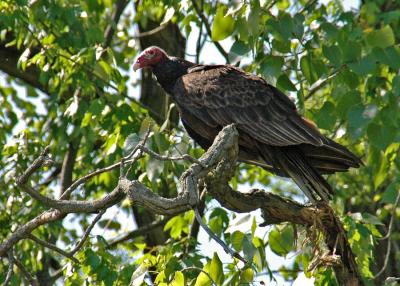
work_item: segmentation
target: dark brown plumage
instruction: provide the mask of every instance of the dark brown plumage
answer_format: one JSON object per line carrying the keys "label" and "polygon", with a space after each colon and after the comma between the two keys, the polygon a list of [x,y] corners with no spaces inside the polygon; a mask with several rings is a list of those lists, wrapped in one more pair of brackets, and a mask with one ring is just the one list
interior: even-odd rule
{"label": "dark brown plumage", "polygon": [[135,64],[134,69],[150,66],[158,81],[165,91],[170,94],[178,106],[182,122],[190,136],[201,146],[206,149],[211,145],[215,137],[224,126],[235,123],[239,132],[239,160],[260,166],[280,176],[291,177],[312,202],[321,199],[327,202],[332,194],[332,189],[321,175],[343,171],[347,171],[351,167],[359,167],[361,163],[359,159],[343,146],[323,136],[313,124],[300,116],[297,112],[295,104],[284,94],[260,77],[245,72],[235,67],[227,65],[197,65],[182,59],[170,57],[163,51],[156,47],[151,47],[142,52]]}

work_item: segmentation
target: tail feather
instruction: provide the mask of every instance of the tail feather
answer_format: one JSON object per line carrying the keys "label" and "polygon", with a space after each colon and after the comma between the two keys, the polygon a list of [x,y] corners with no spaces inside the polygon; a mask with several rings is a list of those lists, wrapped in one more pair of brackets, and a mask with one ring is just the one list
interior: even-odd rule
{"label": "tail feather", "polygon": [[326,138],[326,143],[322,146],[315,146],[308,144],[303,144],[299,146],[307,158],[314,160],[322,161],[331,163],[340,164],[347,169],[351,167],[355,168],[359,167],[363,164],[362,161],[345,147],[341,145],[330,139]]}
{"label": "tail feather", "polygon": [[[333,194],[333,191],[331,187],[328,183],[318,172],[312,165],[300,149],[293,146],[292,147],[278,148],[264,145],[263,155],[264,153],[268,160],[272,160],[274,165],[279,166],[279,169],[283,170],[288,176],[292,178],[299,187],[305,194],[312,203],[321,200],[328,202]],[[266,146],[269,150],[265,150]]]}

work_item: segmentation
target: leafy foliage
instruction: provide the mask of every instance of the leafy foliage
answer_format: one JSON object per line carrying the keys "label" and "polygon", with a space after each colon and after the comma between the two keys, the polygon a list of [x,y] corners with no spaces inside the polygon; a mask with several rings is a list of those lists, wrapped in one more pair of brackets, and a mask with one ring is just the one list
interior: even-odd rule
{"label": "leafy foliage", "polygon": [[[118,25],[111,25],[116,31],[112,42],[106,43],[108,29],[118,2],[109,0],[87,1],[46,0],[30,1],[2,0],[0,4],[0,52],[12,52],[16,57],[14,67],[0,59],[1,78],[0,95],[0,189],[0,241],[5,240],[16,229],[41,213],[44,207],[14,185],[14,178],[26,170],[46,145],[50,146],[54,165],[45,167],[30,177],[42,195],[57,197],[60,189],[59,174],[66,154],[75,148],[77,153],[72,178],[79,178],[91,171],[114,163],[132,150],[151,128],[147,148],[164,155],[189,154],[197,158],[202,152],[178,126],[171,129],[170,118],[159,128],[149,116],[148,109],[136,100],[140,82],[130,83],[130,66],[139,49],[133,26],[139,22],[144,26],[151,21],[176,24],[189,37],[203,25],[191,1],[143,1],[123,14]],[[250,72],[257,73],[293,97],[301,113],[317,123],[325,134],[351,149],[366,163],[360,170],[330,176],[329,182],[337,191],[332,205],[343,221],[351,247],[356,254],[360,270],[367,284],[374,285],[373,277],[379,270],[385,254],[380,239],[386,232],[392,213],[398,214],[399,210],[396,200],[399,191],[400,165],[400,75],[400,6],[389,1],[364,1],[356,11],[345,11],[338,0],[322,4],[317,1],[196,1],[211,28],[209,39],[230,44],[227,59]],[[256,273],[269,273],[260,279],[274,279],[278,275],[289,281],[294,280],[301,271],[316,278],[316,285],[333,285],[337,282],[330,267],[323,265],[312,271],[307,270],[317,246],[321,244],[320,236],[309,244],[307,230],[287,224],[274,226],[265,237],[258,233],[265,231],[251,216],[242,224],[233,219],[233,215],[207,198],[205,221],[214,232],[250,262],[245,266],[235,259],[224,260],[213,248],[205,252],[198,241],[190,237],[190,226],[194,221],[192,211],[170,218],[163,228],[169,239],[163,245],[151,245],[143,235],[110,249],[106,243],[112,238],[91,237],[77,255],[80,265],[29,240],[23,240],[15,246],[15,255],[32,274],[40,272],[50,256],[59,262],[65,285],[128,285],[131,280],[140,285],[151,279],[158,285],[249,285],[258,279]],[[146,156],[131,167],[130,176],[149,186],[152,190],[166,196],[178,188],[178,178],[189,164],[179,161],[162,161]],[[76,215],[71,229],[64,220],[39,227],[33,232],[36,236],[71,250],[89,223],[91,215]],[[280,195],[299,197],[299,193],[293,185],[271,177],[266,171],[250,165],[241,165],[231,184],[235,187],[245,184],[263,186]],[[119,176],[117,170],[102,174],[87,182],[83,188],[73,194],[74,199],[87,200],[99,198],[114,188]],[[99,227],[107,231],[122,232],[126,222],[114,218],[100,222]],[[299,253],[292,262],[277,269],[268,257],[271,251],[279,256],[286,257]],[[0,266],[0,283],[5,282],[8,266],[7,262]],[[390,239],[397,246],[400,239],[396,223]],[[399,259],[394,259],[393,269],[386,273],[394,276],[399,273]],[[11,285],[22,285],[23,276],[14,274]],[[122,203],[121,212],[132,215],[131,208]],[[243,225],[251,225],[247,232]]]}

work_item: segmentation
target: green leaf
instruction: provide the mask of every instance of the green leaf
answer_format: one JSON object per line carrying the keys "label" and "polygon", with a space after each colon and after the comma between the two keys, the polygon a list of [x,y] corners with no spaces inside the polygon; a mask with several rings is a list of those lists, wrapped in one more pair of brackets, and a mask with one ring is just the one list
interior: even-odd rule
{"label": "green leaf", "polygon": [[275,50],[281,53],[289,53],[291,51],[290,42],[291,41],[282,41],[277,39],[273,39],[272,42],[272,46],[273,50]]}
{"label": "green leaf", "polygon": [[371,56],[367,56],[355,61],[356,62],[349,63],[348,65],[352,71],[361,76],[364,76],[370,73],[375,69],[376,65],[374,60]]}
{"label": "green leaf", "polygon": [[233,45],[231,47],[228,55],[231,63],[234,63],[238,61],[246,54],[250,51],[250,47],[243,42],[241,41],[235,41]]}
{"label": "green leaf", "polygon": [[198,276],[195,283],[195,286],[208,286],[212,285],[212,283],[208,275],[203,272],[209,273],[210,266],[211,262],[208,262],[203,268],[203,270]]}
{"label": "green leaf", "polygon": [[321,109],[319,109],[317,114],[314,116],[317,123],[318,127],[323,129],[330,130],[333,128],[336,122],[335,110],[335,106],[332,102],[328,101],[326,101]]}
{"label": "green leaf", "polygon": [[338,46],[325,46],[325,44],[322,48],[323,53],[325,57],[329,60],[329,62],[335,66],[338,66],[342,64],[342,53]]}
{"label": "green leaf", "polygon": [[148,130],[152,128],[155,124],[154,120],[150,117],[146,117],[142,122],[142,123],[140,127],[139,133],[139,137],[144,138],[144,137]]}
{"label": "green leaf", "polygon": [[392,89],[393,93],[397,96],[400,96],[400,76],[398,75],[397,75],[393,78],[392,83]]}
{"label": "green leaf", "polygon": [[90,112],[86,112],[83,118],[81,123],[81,127],[84,127],[89,126],[89,125],[92,121],[92,114]]}
{"label": "green leaf", "polygon": [[251,4],[252,4],[250,8],[250,13],[249,13],[247,18],[248,30],[252,36],[257,36],[259,31],[260,13],[260,5],[259,1],[252,1]]}
{"label": "green leaf", "polygon": [[369,213],[364,213],[362,214],[363,220],[364,222],[369,224],[376,225],[384,225],[381,220],[377,217]]}
{"label": "green leaf", "polygon": [[108,137],[105,143],[105,150],[107,155],[109,155],[115,152],[117,147],[118,137],[119,139],[119,133],[117,134],[113,134]]}
{"label": "green leaf", "polygon": [[311,56],[307,55],[305,56],[303,56],[300,61],[300,66],[304,76],[309,83],[312,84],[318,80],[318,75],[315,69],[312,64]]}
{"label": "green leaf", "polygon": [[305,18],[303,14],[299,13],[300,14],[296,14],[293,18],[293,32],[298,39],[301,39],[303,35],[304,31],[304,24]]}
{"label": "green leaf", "polygon": [[209,220],[208,224],[210,228],[216,235],[220,236],[222,232],[222,225],[223,223],[221,218],[219,217],[214,217],[210,219]]}
{"label": "green leaf", "polygon": [[271,250],[275,253],[280,256],[284,256],[288,254],[292,249],[294,240],[293,229],[290,227],[286,226],[281,230],[275,227],[269,234],[269,243]]}
{"label": "green leaf", "polygon": [[261,71],[262,75],[266,77],[271,76],[277,78],[281,71],[284,61],[282,57],[274,56],[269,56],[262,62],[261,67]]}
{"label": "green leaf", "polygon": [[248,267],[241,272],[240,277],[240,283],[252,283],[254,279],[254,271],[249,267]]}
{"label": "green leaf", "polygon": [[23,71],[25,71],[27,66],[28,60],[31,53],[31,49],[30,48],[26,48],[19,58],[17,63],[17,67],[21,69]]}
{"label": "green leaf", "polygon": [[281,89],[289,91],[297,91],[296,87],[295,86],[291,81],[286,74],[282,74],[278,79],[277,82],[277,86],[280,90]]}
{"label": "green leaf", "polygon": [[347,40],[339,44],[339,46],[341,49],[343,56],[344,63],[345,62],[349,62],[354,61],[360,58],[361,57],[361,53],[362,47],[361,49],[361,44],[353,41]]}
{"label": "green leaf", "polygon": [[126,138],[123,149],[124,150],[124,154],[127,155],[140,143],[141,139],[137,134],[131,134]]}
{"label": "green leaf", "polygon": [[102,60],[99,60],[95,66],[94,71],[96,75],[106,82],[108,82],[110,79],[112,72],[112,68],[106,61]]}
{"label": "green leaf", "polygon": [[247,261],[252,262],[256,251],[256,249],[253,244],[252,242],[251,235],[247,234],[246,234],[243,239],[242,245],[244,256]]}
{"label": "green leaf", "polygon": [[165,225],[164,227],[164,231],[170,230],[170,234],[172,238],[177,239],[181,236],[182,232],[186,230],[184,229],[187,228],[187,223],[182,216],[178,215],[169,220]]}
{"label": "green leaf", "polygon": [[352,90],[349,92],[341,95],[337,102],[336,109],[336,114],[339,118],[346,119],[347,117],[348,112],[350,108],[357,105],[361,103],[361,96],[359,92],[354,90]]}
{"label": "green leaf", "polygon": [[255,217],[253,217],[252,225],[251,228],[251,232],[253,238],[255,233],[255,232],[257,228],[257,225]]}
{"label": "green leaf", "polygon": [[166,277],[165,272],[163,269],[161,272],[159,272],[154,281],[155,284],[158,285],[162,282],[165,282],[166,281]]}
{"label": "green leaf", "polygon": [[276,19],[272,18],[269,19],[267,23],[269,27],[266,28],[270,30],[272,30],[271,31],[275,37],[277,39],[281,41],[289,41],[294,35],[294,25],[292,17],[288,14],[283,12],[282,16]]}
{"label": "green leaf", "polygon": [[224,15],[226,8],[226,7],[222,5],[218,7],[213,23],[212,28],[212,40],[215,41],[220,41],[226,38],[231,35],[234,30],[235,25],[235,21],[234,21],[232,16],[231,15],[225,16]]}
{"label": "green leaf", "polygon": [[391,46],[385,49],[378,48],[374,48],[372,54],[375,60],[387,65],[396,70],[400,69],[400,47]]}
{"label": "green leaf", "polygon": [[98,115],[104,110],[105,106],[104,100],[102,99],[95,99],[91,101],[90,104],[88,111],[92,113],[94,115]]}
{"label": "green leaf", "polygon": [[100,258],[99,258],[97,254],[92,251],[93,250],[88,249],[85,254],[86,254],[85,264],[86,263],[91,266],[92,271],[95,271],[101,264]]}
{"label": "green leaf", "polygon": [[141,264],[134,272],[131,277],[130,285],[141,286],[144,281],[146,273],[148,269],[147,268],[144,264]]}
{"label": "green leaf", "polygon": [[369,140],[373,146],[374,146],[380,150],[385,150],[393,141],[395,137],[396,131],[395,129],[386,124],[383,123],[379,124],[374,122],[368,125],[368,127],[367,132]]}
{"label": "green leaf", "polygon": [[211,261],[209,275],[210,273],[211,278],[215,281],[217,285],[222,285],[224,280],[224,276],[222,263],[217,254],[218,253],[214,253],[213,257]]}
{"label": "green leaf", "polygon": [[230,238],[231,242],[232,245],[235,250],[236,251],[238,252],[242,250],[242,244],[244,236],[244,233],[239,231],[236,231],[232,233]]}
{"label": "green leaf", "polygon": [[366,40],[368,44],[372,47],[386,48],[395,44],[395,37],[392,28],[388,25],[387,25],[381,29],[372,31],[366,35]]}
{"label": "green leaf", "polygon": [[174,279],[173,280],[169,285],[174,286],[183,286],[187,285],[185,283],[185,278],[182,272],[180,271],[176,271],[174,275]]}
{"label": "green leaf", "polygon": [[336,39],[338,35],[338,28],[334,25],[333,24],[328,22],[325,22],[321,24],[321,28],[326,34],[329,40],[330,39]]}
{"label": "green leaf", "polygon": [[348,114],[348,118],[347,123],[348,121],[349,129],[350,133],[354,139],[356,139],[363,135],[365,131],[365,128],[373,117],[376,115],[377,111],[377,107],[374,105],[370,105],[365,107],[361,105],[357,105],[350,108]]}
{"label": "green leaf", "polygon": [[389,203],[394,204],[396,200],[399,190],[399,182],[397,181],[393,181],[395,182],[391,182],[391,183],[386,189],[382,196],[382,200],[380,200],[384,203]]}

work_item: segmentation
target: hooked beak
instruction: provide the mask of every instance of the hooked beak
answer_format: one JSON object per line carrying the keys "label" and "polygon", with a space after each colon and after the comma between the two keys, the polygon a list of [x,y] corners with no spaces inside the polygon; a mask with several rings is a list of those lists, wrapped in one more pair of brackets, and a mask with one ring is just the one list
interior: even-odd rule
{"label": "hooked beak", "polygon": [[141,68],[141,65],[140,64],[136,62],[133,66],[133,70],[136,71]]}

